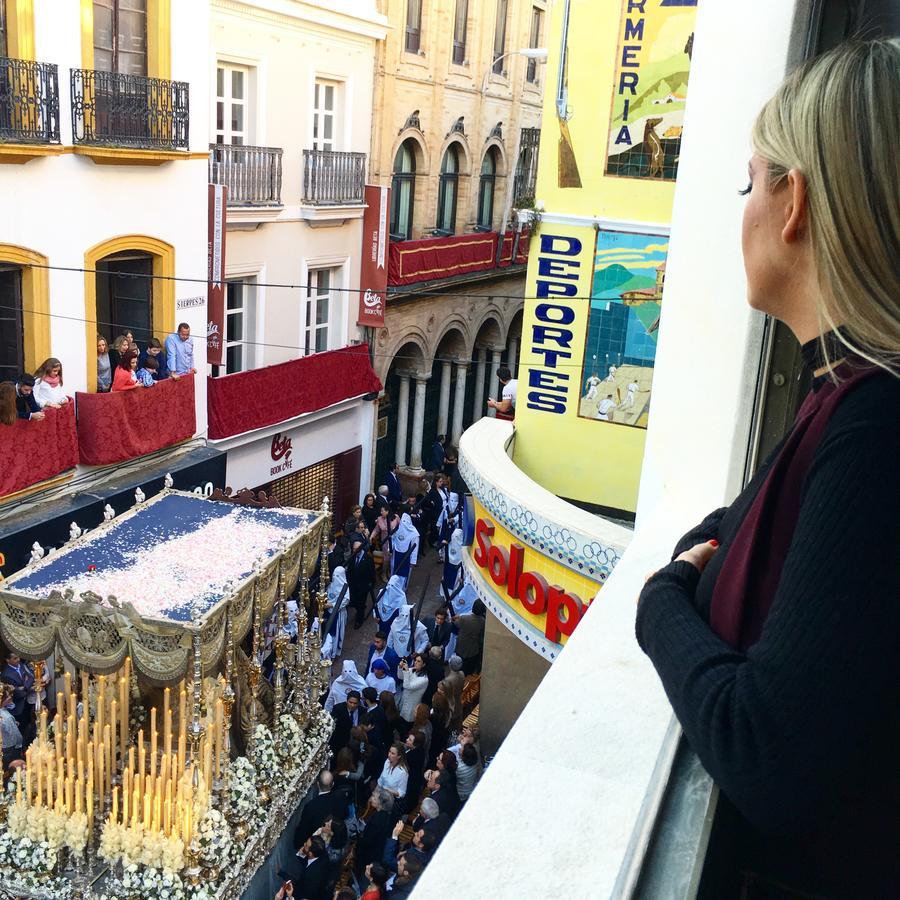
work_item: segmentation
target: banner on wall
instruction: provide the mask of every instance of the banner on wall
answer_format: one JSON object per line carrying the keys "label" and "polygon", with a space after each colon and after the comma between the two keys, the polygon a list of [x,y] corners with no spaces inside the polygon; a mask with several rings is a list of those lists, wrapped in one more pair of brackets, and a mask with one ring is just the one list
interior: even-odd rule
{"label": "banner on wall", "polygon": [[633,0],[624,0],[619,32],[605,175],[621,177],[675,181],[677,172],[690,66],[692,56],[697,0],[650,0],[638,3]]}
{"label": "banner on wall", "polygon": [[208,293],[207,362],[211,365],[222,365],[225,321],[225,249],[227,188],[223,185],[208,184]]}
{"label": "banner on wall", "polygon": [[663,294],[669,237],[664,234],[634,233],[601,229],[597,233],[590,308],[583,360],[581,391],[578,413],[580,417],[643,428],[647,427],[658,330]]}
{"label": "banner on wall", "polygon": [[361,259],[360,288],[357,325],[378,328],[385,325],[385,306],[388,275],[388,219],[390,190],[386,187],[365,185],[366,207],[363,220],[363,238]]}

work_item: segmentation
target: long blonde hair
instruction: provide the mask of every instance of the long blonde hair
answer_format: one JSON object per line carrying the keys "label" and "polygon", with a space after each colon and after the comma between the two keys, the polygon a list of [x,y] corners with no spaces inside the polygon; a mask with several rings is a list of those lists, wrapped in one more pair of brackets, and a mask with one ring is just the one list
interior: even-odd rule
{"label": "long blonde hair", "polygon": [[50,374],[54,368],[59,368],[59,384],[63,385],[63,374],[62,365],[59,359],[55,358],[47,358],[39,367],[34,374],[34,377],[43,379],[45,376]]}
{"label": "long blonde hair", "polygon": [[838,328],[839,340],[853,353],[900,377],[900,155],[897,132],[900,121],[900,39],[848,42],[798,68],[788,76],[757,117],[751,137],[756,153],[768,162],[770,186],[781,182],[791,169],[799,169],[806,178],[809,231],[818,284],[817,307],[822,332]]}

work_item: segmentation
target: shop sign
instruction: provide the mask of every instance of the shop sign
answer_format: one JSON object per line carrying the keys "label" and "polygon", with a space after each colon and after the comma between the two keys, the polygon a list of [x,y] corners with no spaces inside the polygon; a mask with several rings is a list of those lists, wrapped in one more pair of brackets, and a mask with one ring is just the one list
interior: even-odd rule
{"label": "shop sign", "polygon": [[270,451],[270,456],[274,464],[270,469],[270,474],[272,477],[284,475],[293,468],[292,449],[292,441],[291,437],[285,434],[275,434],[272,439]]}
{"label": "shop sign", "polygon": [[208,184],[208,314],[207,337],[207,362],[211,365],[223,365],[223,343],[222,339],[225,323],[225,251],[227,188],[223,185]]}
{"label": "shop sign", "polygon": [[361,291],[359,299],[357,325],[379,328],[385,325],[385,304],[387,285],[387,265],[389,188],[365,185],[366,208],[364,213],[360,281]]}
{"label": "shop sign", "polygon": [[[475,544],[472,558],[487,582],[495,586],[495,592],[505,605],[531,625],[540,628],[545,639],[555,645],[561,645],[574,631],[583,616],[598,585],[565,569],[554,560],[519,542],[482,514],[475,522]],[[495,539],[504,535],[510,540],[506,547]],[[574,591],[572,586],[575,582],[587,601]],[[551,583],[557,579],[564,584]]]}

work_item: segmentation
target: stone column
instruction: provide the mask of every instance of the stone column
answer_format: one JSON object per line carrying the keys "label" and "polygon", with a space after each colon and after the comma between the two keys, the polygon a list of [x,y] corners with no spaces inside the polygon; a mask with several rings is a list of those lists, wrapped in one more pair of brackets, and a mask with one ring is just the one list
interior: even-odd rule
{"label": "stone column", "polygon": [[452,362],[448,360],[442,362],[441,380],[440,389],[438,419],[438,434],[448,435],[449,409]]}
{"label": "stone column", "polygon": [[[501,357],[502,351],[498,349],[493,349],[491,355],[491,369],[489,375],[489,396],[498,402],[501,398],[499,397],[500,387],[497,371],[501,364]],[[496,416],[496,410],[492,408],[488,410],[488,415],[493,417]]]}
{"label": "stone column", "polygon": [[400,377],[399,395],[397,401],[397,423],[395,461],[399,466],[405,466],[407,458],[407,447],[410,375],[404,372]]}
{"label": "stone column", "polygon": [[518,339],[516,338],[511,338],[508,343],[507,354],[508,365],[515,380],[517,371]]}
{"label": "stone column", "polygon": [[459,440],[463,430],[464,403],[465,401],[466,381],[468,370],[468,365],[458,363],[456,370],[456,387],[451,438],[453,445],[459,447]]}
{"label": "stone column", "polygon": [[426,388],[429,375],[418,373],[415,376],[415,392],[412,433],[412,443],[410,453],[410,469],[415,470],[416,474],[420,474],[424,471],[422,467],[422,448],[424,429],[424,423]]}
{"label": "stone column", "polygon": [[478,354],[477,360],[473,360],[476,366],[475,373],[475,387],[472,411],[473,422],[477,421],[485,415],[485,405],[484,393],[487,365],[487,351],[483,348],[475,348],[474,354]]}

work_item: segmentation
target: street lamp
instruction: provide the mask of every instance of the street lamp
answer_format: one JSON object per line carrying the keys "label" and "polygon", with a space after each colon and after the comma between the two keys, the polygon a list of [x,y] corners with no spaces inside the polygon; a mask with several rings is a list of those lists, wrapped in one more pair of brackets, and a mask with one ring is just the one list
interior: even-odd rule
{"label": "street lamp", "polygon": [[518,55],[530,60],[542,61],[546,61],[548,57],[548,48],[523,48],[514,51],[510,51],[493,59],[484,75],[482,85],[481,92],[483,95],[487,85],[487,80],[495,65],[502,60],[514,55]]}

